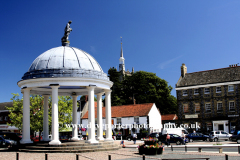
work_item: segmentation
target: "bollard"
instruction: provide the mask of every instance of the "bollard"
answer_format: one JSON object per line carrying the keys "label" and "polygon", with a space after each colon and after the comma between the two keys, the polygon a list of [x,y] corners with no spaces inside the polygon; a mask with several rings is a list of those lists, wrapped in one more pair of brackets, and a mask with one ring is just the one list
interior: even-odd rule
{"label": "bollard", "polygon": [[173,152],[173,148],[171,144],[171,149]]}
{"label": "bollard", "polygon": [[17,151],[16,156],[16,160],[19,160],[19,153]]}
{"label": "bollard", "polygon": [[48,160],[48,155],[49,154],[45,153],[45,160]]}
{"label": "bollard", "polygon": [[108,155],[108,160],[111,160],[111,155]]}
{"label": "bollard", "polygon": [[145,154],[143,154],[143,160],[145,160]]}
{"label": "bollard", "polygon": [[219,148],[219,153],[222,153],[223,152],[223,148]]}
{"label": "bollard", "polygon": [[76,154],[76,160],[79,160],[79,156],[80,155]]}
{"label": "bollard", "polygon": [[225,160],[228,160],[228,156],[229,155],[225,154]]}
{"label": "bollard", "polygon": [[185,152],[187,152],[187,146],[185,144]]}

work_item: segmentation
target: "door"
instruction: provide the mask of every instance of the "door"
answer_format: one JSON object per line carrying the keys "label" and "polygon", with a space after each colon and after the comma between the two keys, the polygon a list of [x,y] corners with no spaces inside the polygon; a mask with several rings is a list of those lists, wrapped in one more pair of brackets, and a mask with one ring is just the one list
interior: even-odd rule
{"label": "door", "polygon": [[219,124],[218,126],[218,130],[222,130],[220,131],[224,130],[224,128],[223,124]]}

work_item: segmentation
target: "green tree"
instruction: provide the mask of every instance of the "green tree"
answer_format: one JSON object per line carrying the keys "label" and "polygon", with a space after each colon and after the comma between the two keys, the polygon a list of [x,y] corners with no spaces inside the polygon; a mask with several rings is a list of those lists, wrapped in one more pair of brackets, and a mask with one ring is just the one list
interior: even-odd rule
{"label": "green tree", "polygon": [[111,100],[112,104],[112,105],[116,105],[133,104],[135,99],[137,104],[146,103],[155,103],[156,105],[159,109],[162,115],[163,114],[177,113],[177,101],[175,97],[171,95],[171,93],[172,87],[168,85],[168,82],[163,79],[159,78],[156,74],[150,72],[140,71],[134,73],[130,76],[125,75],[124,79],[121,83],[119,80],[120,74],[115,68],[110,68],[108,72],[110,79],[114,84],[112,88]]}
{"label": "green tree", "polygon": [[122,97],[122,96],[124,93],[123,87],[122,86],[122,82],[120,82],[120,74],[117,70],[117,69],[113,67],[108,70],[108,75],[110,79],[110,82],[111,80],[113,82],[113,86],[111,88],[112,92],[111,93],[111,105],[114,106],[122,105],[125,101]]}
{"label": "green tree", "polygon": [[123,88],[125,95],[124,93],[125,104],[129,104],[133,103],[135,98],[137,104],[146,103],[155,103],[156,105],[159,109],[162,115],[163,114],[176,113],[177,111],[176,98],[171,95],[172,86],[168,86],[168,82],[163,79],[159,78],[156,74],[149,72],[141,71],[137,71],[139,72],[135,72],[132,76],[126,76],[124,81],[123,82]]}
{"label": "green tree", "polygon": [[[43,132],[43,103],[44,99],[42,96],[38,95],[31,95],[30,98],[30,126],[31,134],[35,131]],[[13,96],[11,99],[13,102],[13,107],[7,107],[10,113],[9,114],[10,120],[11,118],[11,123],[7,124],[16,127],[20,130],[22,130],[23,107],[23,98],[21,99],[19,98],[19,94],[14,94],[13,92]],[[72,101],[71,97],[67,96],[59,96],[58,106],[59,112],[59,124],[70,124],[72,121]],[[51,124],[52,119],[51,116],[52,111],[52,107],[51,96],[49,99],[49,105],[48,103],[49,108],[48,113],[49,111],[48,118],[49,124]],[[60,125],[59,127],[60,131],[66,127],[65,125]],[[51,125],[48,125],[50,126],[49,131],[51,131]]]}

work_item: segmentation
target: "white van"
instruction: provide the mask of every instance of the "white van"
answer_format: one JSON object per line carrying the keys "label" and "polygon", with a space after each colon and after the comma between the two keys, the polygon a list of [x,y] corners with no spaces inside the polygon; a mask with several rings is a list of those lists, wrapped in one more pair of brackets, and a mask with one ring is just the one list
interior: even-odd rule
{"label": "white van", "polygon": [[162,135],[169,133],[167,134],[176,134],[180,136],[181,138],[182,134],[183,131],[184,134],[188,134],[187,130],[183,128],[163,128],[162,133]]}

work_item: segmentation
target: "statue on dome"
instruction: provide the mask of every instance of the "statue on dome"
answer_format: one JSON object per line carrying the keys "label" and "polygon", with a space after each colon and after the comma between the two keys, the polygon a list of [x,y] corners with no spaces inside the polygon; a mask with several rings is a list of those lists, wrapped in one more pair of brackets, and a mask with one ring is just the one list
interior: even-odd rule
{"label": "statue on dome", "polygon": [[70,33],[72,30],[72,28],[70,28],[70,23],[71,25],[72,21],[69,21],[66,26],[64,30],[64,35],[61,40],[62,40],[62,43],[66,42],[64,43],[69,43],[68,38],[70,34]]}

